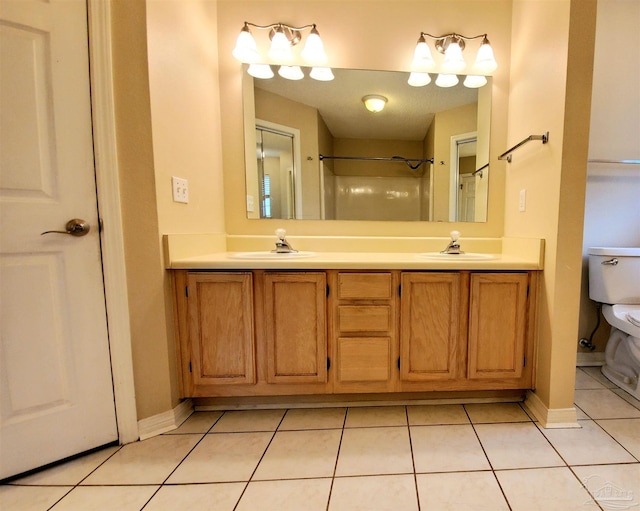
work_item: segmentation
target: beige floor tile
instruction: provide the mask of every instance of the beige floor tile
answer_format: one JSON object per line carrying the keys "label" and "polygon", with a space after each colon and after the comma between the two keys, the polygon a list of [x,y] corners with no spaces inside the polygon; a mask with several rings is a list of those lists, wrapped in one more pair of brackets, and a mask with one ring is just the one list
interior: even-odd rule
{"label": "beige floor tile", "polygon": [[433,474],[417,474],[417,481],[418,491],[420,502],[420,510],[425,511],[509,511],[509,508],[493,473],[489,471],[483,472],[464,472]]}
{"label": "beige floor tile", "polygon": [[225,483],[165,486],[161,487],[144,509],[146,511],[233,511],[247,483],[241,483]]}
{"label": "beige floor tile", "polygon": [[386,474],[413,473],[413,467],[409,439],[408,428],[394,427],[384,427],[380,428],[363,428],[345,429],[343,435],[336,472],[336,476]]}
{"label": "beige floor tile", "polygon": [[596,421],[599,425],[637,459],[640,460],[640,419],[610,419],[608,420],[600,420]]}
{"label": "beige floor tile", "polygon": [[491,403],[487,404],[470,404],[464,405],[472,423],[476,424],[485,423],[516,422],[524,422],[531,421],[530,417],[523,410],[518,403]]}
{"label": "beige floor tile", "polygon": [[80,484],[94,485],[105,484],[161,484],[178,465],[201,438],[201,435],[162,435],[145,440],[125,445]]}
{"label": "beige floor tile", "polygon": [[545,468],[518,470],[497,471],[496,475],[511,507],[512,511],[583,511],[597,508],[591,497],[578,480],[567,467],[559,467],[555,468]]}
{"label": "beige floor tile", "polygon": [[462,405],[412,405],[407,407],[409,425],[427,425],[450,424],[469,424],[469,419]]}
{"label": "beige floor tile", "polygon": [[210,433],[237,432],[264,431],[275,431],[277,428],[286,410],[266,410],[254,410],[232,411],[225,412],[212,429]]}
{"label": "beige floor tile", "polygon": [[75,488],[51,509],[53,511],[139,511],[157,490],[159,486],[151,485],[146,486],[79,486]]}
{"label": "beige floor tile", "polygon": [[381,476],[337,478],[334,481],[328,511],[417,511],[418,507],[414,477],[413,475],[397,475],[393,476]]}
{"label": "beige floor tile", "polygon": [[585,373],[599,382],[606,388],[616,388],[616,385],[609,380],[602,374],[600,366],[590,366],[588,367],[581,367],[580,369]]}
{"label": "beige floor tile", "polygon": [[640,411],[608,389],[599,389],[595,390],[576,390],[574,400],[576,405],[580,407],[591,419],[634,418],[640,417]]}
{"label": "beige floor tile", "polygon": [[333,429],[339,429],[343,427],[345,418],[346,408],[319,408],[317,409],[294,409],[288,410],[279,428],[280,431],[287,430]]}
{"label": "beige floor tile", "polygon": [[619,388],[613,388],[615,389],[611,389],[614,393],[629,403],[637,409],[640,409],[640,400],[637,399],[631,395],[627,392]]}
{"label": "beige floor tile", "polygon": [[601,389],[606,387],[602,383],[586,372],[580,368],[576,368],[575,389]]}
{"label": "beige floor tile", "polygon": [[0,510],[5,511],[46,511],[67,493],[72,490],[71,486],[42,487],[34,486],[24,486],[2,485],[0,488]]}
{"label": "beige floor tile", "polygon": [[236,511],[326,511],[331,485],[331,478],[324,479],[312,479],[277,481],[258,481],[249,483],[248,487],[238,505]]}
{"label": "beige floor tile", "polygon": [[380,406],[378,407],[356,407],[348,409],[345,428],[372,427],[403,426],[407,425],[406,411],[404,406]]}
{"label": "beige floor tile", "polygon": [[248,481],[259,462],[273,435],[269,432],[249,432],[243,433],[209,434],[204,438],[175,471],[168,480],[168,484],[220,482]]}
{"label": "beige floor tile", "polygon": [[574,471],[588,491],[604,510],[615,509],[626,510],[636,510],[640,508],[640,464],[587,466],[573,467]]}
{"label": "beige floor tile", "polygon": [[542,429],[542,433],[546,436],[568,465],[578,465],[632,462],[636,460],[592,420],[580,421],[581,428],[569,429]]}
{"label": "beige floor tile", "polygon": [[591,420],[587,414],[582,411],[579,407],[575,406],[576,412],[576,416],[578,421],[583,420]]}
{"label": "beige floor tile", "polygon": [[281,431],[276,434],[259,465],[254,475],[253,480],[260,480],[332,477],[335,467],[342,430]]}
{"label": "beige floor tile", "polygon": [[106,448],[101,450],[44,470],[14,481],[15,484],[26,485],[76,485],[86,477],[102,463],[117,451],[119,447],[115,446]]}
{"label": "beige floor tile", "polygon": [[486,470],[491,468],[473,429],[471,424],[461,425],[412,426],[410,430],[412,447],[416,472],[442,472]]}
{"label": "beige floor tile", "polygon": [[208,432],[215,422],[222,416],[222,412],[194,412],[176,429],[168,432],[165,434],[195,434],[199,433],[203,434]]}
{"label": "beige floor tile", "polygon": [[533,423],[504,423],[502,424],[480,424],[474,426],[483,447],[494,469],[564,466],[564,463],[538,429]]}

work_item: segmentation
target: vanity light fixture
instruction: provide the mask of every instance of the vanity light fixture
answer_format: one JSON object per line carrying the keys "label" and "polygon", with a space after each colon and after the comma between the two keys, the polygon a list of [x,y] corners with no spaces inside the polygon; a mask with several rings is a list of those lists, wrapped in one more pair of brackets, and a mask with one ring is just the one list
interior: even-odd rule
{"label": "vanity light fixture", "polygon": [[431,80],[428,73],[435,70],[436,66],[427,42],[427,37],[434,41],[434,47],[439,53],[444,54],[444,58],[440,66],[440,73],[435,82],[436,86],[449,87],[456,85],[459,81],[456,75],[465,69],[466,65],[463,54],[466,45],[465,41],[471,41],[482,38],[475,61],[468,76],[463,83],[466,87],[475,88],[480,87],[487,83],[485,75],[489,74],[494,71],[497,67],[493,51],[486,34],[482,34],[474,37],[468,37],[453,33],[440,36],[435,36],[421,31],[414,53],[408,84],[414,86],[423,86],[428,84]]}
{"label": "vanity light fixture", "polygon": [[362,100],[367,110],[373,113],[377,113],[382,111],[388,101],[386,97],[379,95],[367,95],[362,98]]}
{"label": "vanity light fixture", "polygon": [[[282,77],[293,80],[303,79],[304,75],[300,66],[294,64],[294,56],[291,49],[301,42],[302,36],[302,31],[309,29],[310,31],[300,55],[303,61],[312,67],[310,77],[317,80],[328,81],[334,78],[330,68],[322,66],[328,61],[323,44],[315,24],[294,27],[280,22],[267,25],[258,25],[248,22],[244,22],[232,54],[236,59],[249,65],[248,73],[256,78],[267,79],[274,76],[269,64],[281,65],[277,73]],[[250,27],[262,30],[269,30],[270,46],[265,60],[262,56],[251,32]]]}

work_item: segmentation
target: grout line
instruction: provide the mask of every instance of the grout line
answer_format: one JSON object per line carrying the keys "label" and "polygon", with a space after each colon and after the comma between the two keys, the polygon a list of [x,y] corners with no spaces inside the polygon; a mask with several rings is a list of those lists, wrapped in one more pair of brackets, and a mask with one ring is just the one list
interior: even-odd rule
{"label": "grout line", "polygon": [[342,444],[347,417],[348,411],[348,407],[346,407],[345,410],[338,448],[332,476],[331,481],[328,497],[327,498],[326,511],[329,511],[329,506],[330,504],[333,487],[335,481],[338,462],[339,457]]}
{"label": "grout line", "polygon": [[[602,425],[597,422],[598,420],[602,421],[611,420],[634,420],[632,419],[593,419],[593,423],[603,430],[605,434],[606,434],[611,438],[631,456],[636,462],[640,462],[640,459],[627,449],[621,442],[605,429]],[[640,421],[640,417],[636,420]]]}
{"label": "grout line", "polygon": [[489,465],[494,478],[503,496],[505,502],[508,507],[509,511],[513,511],[511,504],[508,499],[504,490],[496,474],[496,472],[483,444],[479,436],[475,426],[464,404],[463,409],[476,436],[477,440],[480,445],[482,450]]}
{"label": "grout line", "polygon": [[413,449],[411,434],[411,427],[409,422],[408,409],[405,405],[405,413],[407,424],[408,436],[413,470],[413,474],[415,489],[418,508],[418,511],[421,511],[421,506],[418,487],[415,460]]}
{"label": "grout line", "polygon": [[232,510],[235,511],[237,508],[249,485],[252,479],[265,456],[277,433],[279,428],[283,421],[288,409],[285,410],[278,424],[273,432],[272,436],[255,467],[250,476],[246,482],[245,486]]}

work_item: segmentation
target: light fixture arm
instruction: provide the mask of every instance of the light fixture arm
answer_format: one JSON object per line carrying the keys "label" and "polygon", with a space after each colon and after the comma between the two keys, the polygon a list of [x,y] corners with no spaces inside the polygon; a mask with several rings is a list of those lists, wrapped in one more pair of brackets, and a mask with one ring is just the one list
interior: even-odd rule
{"label": "light fixture arm", "polygon": [[487,34],[482,34],[475,36],[469,37],[454,33],[446,34],[439,36],[435,36],[425,32],[421,32],[420,36],[423,40],[425,36],[430,38],[435,41],[434,46],[439,52],[444,54],[451,41],[456,41],[459,45],[461,50],[464,50],[465,46],[465,41],[470,41],[482,38],[488,43]]}

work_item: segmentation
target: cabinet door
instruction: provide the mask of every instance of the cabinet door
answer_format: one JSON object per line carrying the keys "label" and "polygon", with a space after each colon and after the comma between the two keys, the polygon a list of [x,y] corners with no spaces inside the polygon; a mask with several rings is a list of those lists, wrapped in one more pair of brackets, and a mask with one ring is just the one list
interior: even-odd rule
{"label": "cabinet door", "polygon": [[459,378],[459,371],[460,305],[462,276],[458,273],[403,273],[401,283],[400,378],[405,381],[449,380]]}
{"label": "cabinet door", "polygon": [[266,272],[264,278],[264,302],[265,328],[267,347],[267,383],[311,383],[327,381],[326,289],[326,276],[324,272]]}
{"label": "cabinet door", "polygon": [[472,379],[501,378],[521,378],[524,364],[527,302],[528,274],[524,273],[493,273],[481,274],[471,274],[470,315],[469,319],[468,376]]}
{"label": "cabinet door", "polygon": [[188,280],[189,296],[188,300],[191,346],[192,381],[194,385],[227,384],[248,384],[255,383],[252,274],[248,272],[235,272],[233,273],[190,273]]}

